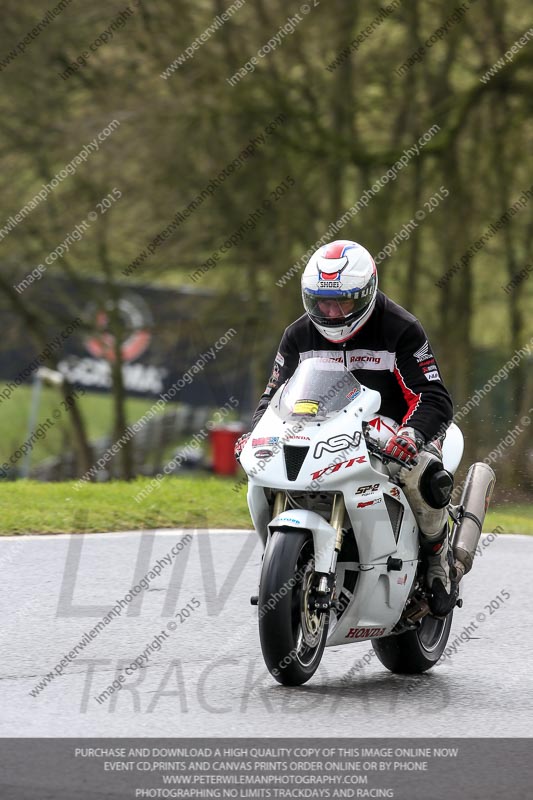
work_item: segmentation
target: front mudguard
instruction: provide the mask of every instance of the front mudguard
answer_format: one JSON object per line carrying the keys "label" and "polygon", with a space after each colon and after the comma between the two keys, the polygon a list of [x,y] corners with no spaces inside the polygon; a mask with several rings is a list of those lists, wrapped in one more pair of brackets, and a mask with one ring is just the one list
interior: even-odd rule
{"label": "front mudguard", "polygon": [[326,574],[334,574],[336,566],[336,555],[335,546],[337,538],[337,531],[317,513],[309,510],[295,509],[281,513],[268,523],[269,534],[275,531],[291,529],[298,530],[309,530],[313,536],[315,556],[315,571]]}

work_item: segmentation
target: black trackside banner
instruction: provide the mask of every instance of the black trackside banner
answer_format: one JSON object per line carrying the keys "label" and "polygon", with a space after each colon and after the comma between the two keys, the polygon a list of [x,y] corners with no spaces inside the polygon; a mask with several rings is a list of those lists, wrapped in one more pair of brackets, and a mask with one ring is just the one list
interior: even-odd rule
{"label": "black trackside banner", "polygon": [[112,368],[117,346],[115,336],[118,324],[125,389],[129,395],[157,397],[172,388],[173,401],[205,406],[220,405],[230,394],[238,398],[240,409],[251,405],[248,359],[243,357],[243,343],[250,340],[250,334],[234,319],[232,324],[216,311],[220,304],[212,294],[190,290],[183,291],[130,285],[118,289],[116,302],[109,301],[109,290],[95,280],[72,283],[62,279],[48,278],[31,287],[32,301],[38,310],[46,310],[49,320],[46,343],[38,347],[25,324],[7,308],[2,310],[5,334],[0,343],[0,382],[11,383],[15,386],[31,382],[39,366],[47,365],[47,355],[57,360],[57,367],[73,385],[90,391],[109,392],[112,384]]}

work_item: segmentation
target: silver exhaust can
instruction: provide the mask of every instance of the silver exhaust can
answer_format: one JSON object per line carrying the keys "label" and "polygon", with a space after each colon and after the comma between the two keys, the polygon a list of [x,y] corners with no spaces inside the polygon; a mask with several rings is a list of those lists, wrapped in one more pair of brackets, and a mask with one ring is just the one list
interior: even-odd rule
{"label": "silver exhaust can", "polygon": [[471,570],[478,543],[496,479],[495,474],[491,467],[483,462],[476,462],[469,468],[460,502],[461,514],[459,521],[454,524],[451,538],[452,548],[459,580]]}

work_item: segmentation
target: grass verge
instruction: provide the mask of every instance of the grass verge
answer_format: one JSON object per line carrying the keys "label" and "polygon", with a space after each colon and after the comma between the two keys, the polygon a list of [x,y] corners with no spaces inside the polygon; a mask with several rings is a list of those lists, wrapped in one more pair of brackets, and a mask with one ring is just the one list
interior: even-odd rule
{"label": "grass verge", "polygon": [[74,490],[74,482],[56,483],[43,483],[25,480],[0,483],[0,534],[94,532],[179,527],[221,528],[225,527],[250,529],[251,523],[246,502],[246,490],[242,487],[238,493],[231,491],[237,480],[206,475],[202,477],[164,478],[156,489],[138,504],[134,499],[135,495],[150,484],[150,478],[138,479],[130,483],[118,481],[98,484],[87,483],[78,491]]}
{"label": "grass verge", "polygon": [[515,504],[507,506],[507,505],[490,509],[486,517],[484,527],[484,531],[492,531],[499,524],[505,533],[517,533],[533,535],[533,504]]}

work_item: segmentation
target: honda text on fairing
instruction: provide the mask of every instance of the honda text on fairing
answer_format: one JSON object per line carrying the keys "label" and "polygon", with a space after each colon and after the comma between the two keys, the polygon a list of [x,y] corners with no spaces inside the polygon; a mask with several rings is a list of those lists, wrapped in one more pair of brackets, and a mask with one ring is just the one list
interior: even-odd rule
{"label": "honda text on fairing", "polygon": [[[282,684],[297,685],[308,681],[319,666],[325,647],[371,640],[379,660],[393,672],[415,673],[427,670],[437,662],[446,647],[454,611],[439,617],[430,611],[417,522],[404,493],[402,476],[409,471],[383,450],[385,443],[400,426],[389,418],[377,414],[381,401],[380,393],[362,385],[342,364],[327,358],[308,358],[300,364],[291,378],[278,389],[240,454],[240,461],[249,478],[248,503],[253,523],[265,546],[258,597],[251,600],[259,606],[259,632],[264,659],[271,674]],[[457,581],[470,570],[495,479],[492,469],[481,462],[470,467],[459,506],[447,505],[454,522],[452,543]],[[447,430],[442,453],[443,466],[450,474],[456,471],[463,452],[463,436],[454,423]]]}

